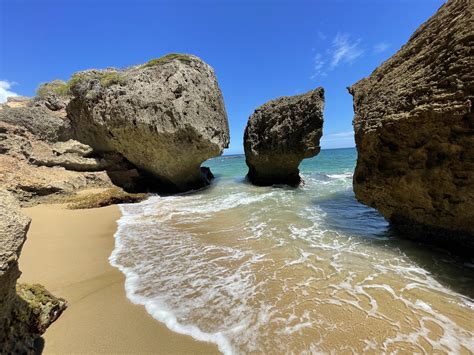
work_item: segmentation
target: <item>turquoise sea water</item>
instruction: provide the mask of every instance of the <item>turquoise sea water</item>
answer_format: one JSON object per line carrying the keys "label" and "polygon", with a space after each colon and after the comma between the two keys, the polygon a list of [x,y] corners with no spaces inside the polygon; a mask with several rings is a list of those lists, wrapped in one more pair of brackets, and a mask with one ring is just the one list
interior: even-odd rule
{"label": "turquoise sea water", "polygon": [[468,353],[474,349],[474,265],[468,261],[457,259],[437,250],[399,238],[376,211],[357,202],[352,191],[352,175],[356,159],[356,149],[324,150],[316,157],[303,161],[300,168],[305,184],[299,188],[253,186],[244,179],[247,169],[243,155],[217,157],[202,164],[210,167],[216,177],[214,183],[206,189],[176,196],[154,196],[139,204],[123,205],[111,262],[125,273],[127,295],[135,303],[144,305],[149,313],[174,331],[191,335],[197,339],[216,343],[223,353],[314,353],[334,351],[373,352],[404,350],[410,352],[443,352]]}

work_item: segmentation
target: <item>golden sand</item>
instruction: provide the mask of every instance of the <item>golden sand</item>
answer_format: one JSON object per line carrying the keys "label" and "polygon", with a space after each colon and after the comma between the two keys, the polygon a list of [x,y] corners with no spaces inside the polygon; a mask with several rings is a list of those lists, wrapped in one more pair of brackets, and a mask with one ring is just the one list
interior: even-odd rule
{"label": "golden sand", "polygon": [[59,205],[44,205],[25,209],[25,213],[33,219],[20,260],[22,273],[21,282],[40,283],[57,296],[67,299],[69,307],[61,317],[44,334],[46,354],[83,353],[144,353],[167,354],[209,354],[218,353],[216,345],[198,342],[190,337],[174,333],[152,318],[143,307],[132,304],[125,296],[123,273],[109,265],[108,258],[114,246],[113,235],[116,229],[116,221],[120,216],[119,208],[115,206],[85,210],[68,210]]}

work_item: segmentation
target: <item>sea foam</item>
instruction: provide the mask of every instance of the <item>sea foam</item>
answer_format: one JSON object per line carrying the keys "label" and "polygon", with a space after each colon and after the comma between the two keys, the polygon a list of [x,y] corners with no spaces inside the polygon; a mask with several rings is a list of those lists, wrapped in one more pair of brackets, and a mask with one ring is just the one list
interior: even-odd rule
{"label": "sea foam", "polygon": [[[250,353],[310,353],[347,350],[357,352],[372,350],[388,352],[408,346],[406,351],[430,351],[423,347],[429,343],[430,349],[443,352],[458,352],[473,348],[474,326],[466,320],[473,316],[473,299],[451,289],[441,282],[419,261],[416,247],[391,237],[387,223],[374,211],[357,203],[351,192],[351,176],[344,172],[321,174],[304,173],[306,185],[299,189],[280,187],[255,187],[231,176],[220,178],[212,188],[182,195],[165,197],[154,196],[138,204],[122,205],[122,213],[115,236],[116,246],[109,261],[126,275],[126,296],[133,302],[144,306],[149,314],[175,332],[188,335],[198,340],[215,343],[221,352],[227,354]],[[224,159],[228,167],[240,161]],[[452,264],[447,263],[443,270],[448,273]],[[459,267],[470,268],[453,264],[457,275]],[[364,332],[371,328],[371,335]]]}

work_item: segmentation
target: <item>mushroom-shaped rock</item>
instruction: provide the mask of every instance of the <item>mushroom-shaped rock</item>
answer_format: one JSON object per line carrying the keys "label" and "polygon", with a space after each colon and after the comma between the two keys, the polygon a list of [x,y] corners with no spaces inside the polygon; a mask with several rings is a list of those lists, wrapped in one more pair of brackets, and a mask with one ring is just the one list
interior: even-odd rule
{"label": "mushroom-shaped rock", "polygon": [[474,28],[472,24],[472,1],[450,0],[440,8],[436,14],[419,27],[404,46],[370,75],[349,88],[354,104],[354,126],[358,157],[354,178],[354,190],[358,200],[377,209],[408,237],[421,238],[450,247],[474,248],[474,83],[472,54],[474,49]]}
{"label": "mushroom-shaped rock", "polygon": [[324,89],[320,87],[301,95],[282,97],[272,100],[257,108],[248,121],[244,136],[244,147],[246,158],[246,162],[249,168],[248,177],[251,182],[257,185],[288,184],[295,187],[302,181],[299,172],[299,164],[303,159],[312,157],[318,154],[320,150],[320,139],[322,135],[324,100]]}
{"label": "mushroom-shaped rock", "polygon": [[153,60],[145,64],[119,71],[114,69],[84,71],[75,74],[69,83],[73,97],[67,108],[75,139],[91,146],[97,151],[105,152],[110,151],[120,153],[129,161],[161,184],[161,188],[182,191],[202,186],[207,180],[201,172],[200,166],[202,162],[212,157],[220,155],[229,142],[229,132],[226,112],[222,95],[212,68],[196,56],[177,54],[172,54]]}

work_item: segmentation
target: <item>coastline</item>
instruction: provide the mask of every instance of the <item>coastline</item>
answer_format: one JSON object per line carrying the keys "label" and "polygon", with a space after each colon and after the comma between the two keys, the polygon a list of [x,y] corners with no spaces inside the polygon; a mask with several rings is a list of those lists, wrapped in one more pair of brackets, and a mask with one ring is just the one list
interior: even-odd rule
{"label": "coastline", "polygon": [[96,209],[78,210],[69,210],[60,205],[41,205],[23,209],[24,213],[33,219],[20,260],[21,282],[42,284],[55,294],[66,299],[70,305],[59,320],[52,325],[44,335],[45,342],[44,353],[127,353],[206,354],[219,353],[215,344],[199,342],[190,337],[172,332],[167,327],[151,317],[142,306],[134,305],[126,296],[124,286],[125,277],[119,270],[110,265],[108,259],[114,247],[114,234],[117,228],[116,222],[120,216],[120,208],[116,205]]}

